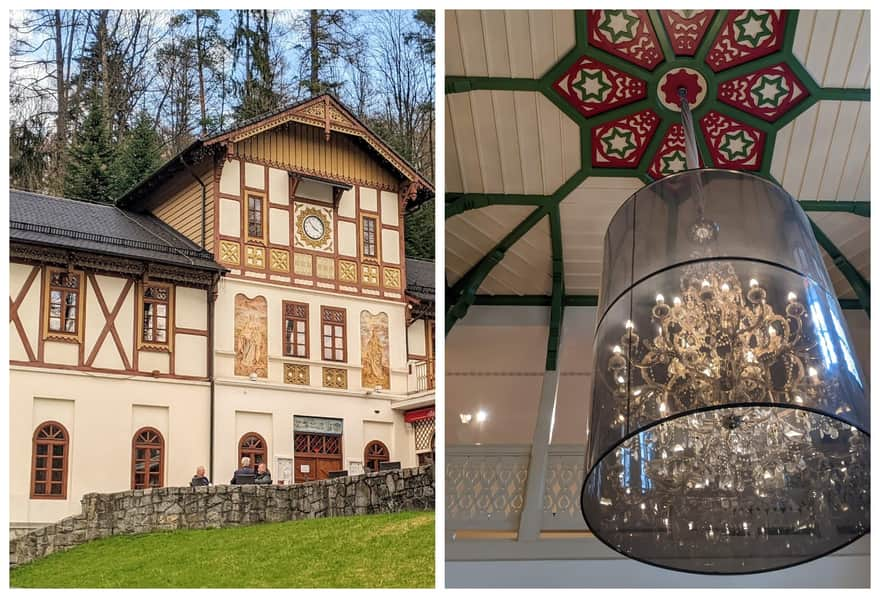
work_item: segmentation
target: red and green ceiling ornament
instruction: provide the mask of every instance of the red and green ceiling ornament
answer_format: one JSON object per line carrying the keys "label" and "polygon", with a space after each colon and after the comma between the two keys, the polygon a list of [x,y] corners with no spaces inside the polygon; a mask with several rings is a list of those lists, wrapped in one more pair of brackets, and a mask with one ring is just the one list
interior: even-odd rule
{"label": "red and green ceiling ornament", "polygon": [[694,56],[700,43],[708,30],[710,22],[716,11],[710,10],[661,10],[660,14],[663,24],[675,54],[681,56]]}
{"label": "red and green ceiling ornament", "polygon": [[[803,68],[793,69],[790,48],[785,50],[787,11],[751,9],[723,11],[709,10],[589,10],[576,26],[588,29],[575,59],[554,80],[553,89],[582,116],[590,134],[590,159],[594,174],[630,169],[643,178],[657,179],[685,169],[684,137],[679,122],[680,103],[679,90],[683,88],[703,135],[703,158],[707,165],[756,171],[767,168],[767,134],[774,135],[780,119],[810,98],[810,87],[800,79]],[[779,55],[777,63],[769,62],[763,57]]]}

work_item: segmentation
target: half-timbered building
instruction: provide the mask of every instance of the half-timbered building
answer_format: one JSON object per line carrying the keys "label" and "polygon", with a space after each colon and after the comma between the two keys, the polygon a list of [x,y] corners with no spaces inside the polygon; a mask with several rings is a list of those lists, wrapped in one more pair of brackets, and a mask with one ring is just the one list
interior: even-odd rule
{"label": "half-timbered building", "polygon": [[[158,455],[159,476],[144,480],[145,487],[187,483],[197,465],[206,465],[211,480],[225,484],[243,455],[267,464],[277,482],[287,483],[326,478],[333,472],[358,473],[390,461],[409,467],[433,458],[434,436],[433,264],[404,258],[404,216],[434,195],[432,185],[333,97],[322,95],[193,143],[109,207],[21,194],[22,205],[60,205],[90,232],[110,231],[103,220],[129,224],[116,235],[120,252],[140,265],[115,277],[95,270],[100,259],[82,264],[63,246],[55,262],[14,254],[11,303],[20,341],[13,340],[14,426],[21,419],[13,456],[18,471],[14,487],[21,504],[12,521],[48,521],[72,512],[83,491],[136,488],[138,467],[122,463],[123,454]],[[38,451],[63,450],[90,465],[65,468],[60,475],[66,504],[54,508],[27,489],[27,476],[35,476]],[[61,371],[105,387],[93,393],[94,413],[79,413]],[[187,285],[166,273],[172,267],[144,252],[132,252],[127,243],[164,244],[179,270],[190,272]],[[39,226],[64,228],[63,215],[50,211],[39,218]],[[46,234],[33,238],[31,252],[49,252]],[[69,439],[63,449],[41,449],[60,434]],[[115,451],[109,441],[125,435],[130,449]],[[65,286],[74,284],[88,293],[72,300]],[[96,455],[113,454],[112,473]],[[123,387],[142,378],[147,392]],[[74,420],[89,436],[74,432]],[[36,429],[44,420],[56,428]]]}

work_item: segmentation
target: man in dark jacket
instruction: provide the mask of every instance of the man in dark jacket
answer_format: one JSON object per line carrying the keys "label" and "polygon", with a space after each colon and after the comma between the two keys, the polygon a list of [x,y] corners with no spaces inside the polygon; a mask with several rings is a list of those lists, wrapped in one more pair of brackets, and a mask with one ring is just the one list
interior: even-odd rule
{"label": "man in dark jacket", "polygon": [[190,487],[207,486],[211,484],[210,480],[206,477],[205,472],[205,466],[198,466],[195,475],[191,478]]}
{"label": "man in dark jacket", "polygon": [[266,466],[265,463],[258,463],[256,477],[254,481],[255,484],[265,484],[267,485],[272,484],[272,480],[271,475]]}
{"label": "man in dark jacket", "polygon": [[236,485],[245,484],[250,484],[254,483],[255,473],[254,469],[250,465],[250,457],[243,457],[241,460],[241,467],[235,471],[230,484]]}

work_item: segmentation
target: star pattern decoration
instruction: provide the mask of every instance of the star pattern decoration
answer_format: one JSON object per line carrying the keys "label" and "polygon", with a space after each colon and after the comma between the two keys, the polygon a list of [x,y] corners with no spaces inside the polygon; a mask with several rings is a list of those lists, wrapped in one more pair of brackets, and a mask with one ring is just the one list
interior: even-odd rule
{"label": "star pattern decoration", "polygon": [[606,82],[601,71],[597,71],[589,72],[585,70],[580,72],[580,78],[571,86],[577,89],[583,102],[594,100],[600,102],[604,101],[605,96],[612,86]]}
{"label": "star pattern decoration", "polygon": [[633,29],[638,23],[639,19],[625,10],[606,10],[604,13],[604,18],[602,22],[598,27],[606,36],[613,43],[632,40],[635,36]]}
{"label": "star pattern decoration", "polygon": [[[689,11],[609,10],[587,10],[576,25],[587,28],[574,56],[557,65],[558,72],[552,89],[577,111],[570,116],[588,129],[592,168],[630,169],[644,178],[655,179],[686,169],[686,158],[683,144],[666,136],[681,119],[677,111],[679,87],[685,87],[694,110],[694,122],[715,113],[702,126],[712,131],[711,143],[704,131],[706,155],[700,157],[705,166],[729,167],[755,171],[767,168],[766,148],[771,147],[776,122],[815,103],[810,91],[814,86],[802,83],[803,69],[788,67],[795,60],[784,34],[790,11],[748,9]],[[632,118],[646,110],[654,113],[657,119],[649,133],[645,127],[632,127]],[[731,76],[724,72],[733,67],[739,67]],[[664,136],[662,141],[655,140],[658,130]],[[605,114],[613,114],[611,122]]]}
{"label": "star pattern decoration", "polygon": [[612,130],[611,135],[602,138],[603,145],[605,143],[605,153],[608,155],[616,155],[621,158],[625,158],[630,154],[637,149],[637,145],[633,141],[633,132],[627,131],[617,128]]}
{"label": "star pattern decoration", "polygon": [[661,157],[661,164],[662,162],[661,172],[666,175],[684,171],[687,166],[687,162],[685,154],[679,150],[676,150],[672,153]]}
{"label": "star pattern decoration", "polygon": [[767,24],[770,18],[769,13],[758,14],[756,11],[749,10],[741,18],[734,21],[738,39],[746,42],[753,47],[758,46],[763,39],[772,36],[772,31]]}
{"label": "star pattern decoration", "polygon": [[757,99],[756,106],[761,107],[766,105],[772,108],[776,108],[780,102],[790,91],[786,86],[784,78],[781,76],[772,77],[764,76],[759,79],[759,85],[753,88],[752,93]]}
{"label": "star pattern decoration", "polygon": [[751,148],[754,144],[754,140],[748,137],[745,131],[741,129],[735,133],[727,133],[725,134],[719,147],[719,150],[725,153],[728,160],[733,161],[739,159],[744,159],[748,157]]}

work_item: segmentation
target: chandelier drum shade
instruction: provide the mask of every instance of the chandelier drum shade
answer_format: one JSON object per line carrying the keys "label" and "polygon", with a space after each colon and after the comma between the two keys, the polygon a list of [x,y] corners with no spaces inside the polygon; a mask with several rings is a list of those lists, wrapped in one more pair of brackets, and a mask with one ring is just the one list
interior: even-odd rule
{"label": "chandelier drum shade", "polygon": [[582,510],[590,530],[613,549],[634,559],[677,570],[719,574],[750,573],[786,567],[824,556],[869,532],[869,416],[865,383],[841,311],[808,220],[798,203],[781,188],[754,175],[724,170],[691,170],[653,182],[629,198],[617,212],[607,230],[594,356],[592,400]]}

